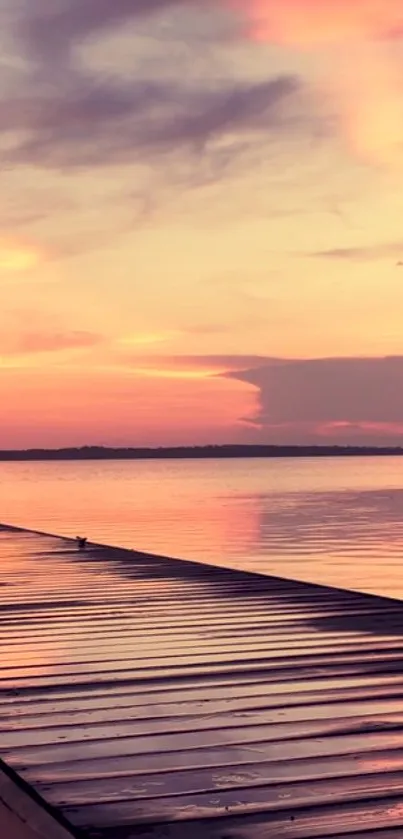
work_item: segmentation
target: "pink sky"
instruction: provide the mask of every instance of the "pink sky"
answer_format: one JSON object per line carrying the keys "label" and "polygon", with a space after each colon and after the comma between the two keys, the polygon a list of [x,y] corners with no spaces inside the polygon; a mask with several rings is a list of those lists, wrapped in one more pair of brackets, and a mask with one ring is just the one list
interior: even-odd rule
{"label": "pink sky", "polygon": [[403,14],[400,2],[313,0],[229,0],[220,4],[201,0],[114,0],[65,0],[18,5],[2,0],[0,122],[3,166],[0,206],[0,286],[2,294],[2,328],[0,332],[0,448],[91,444],[150,445],[245,441],[290,442],[402,442],[403,408],[396,397],[401,381],[403,286],[403,81]]}

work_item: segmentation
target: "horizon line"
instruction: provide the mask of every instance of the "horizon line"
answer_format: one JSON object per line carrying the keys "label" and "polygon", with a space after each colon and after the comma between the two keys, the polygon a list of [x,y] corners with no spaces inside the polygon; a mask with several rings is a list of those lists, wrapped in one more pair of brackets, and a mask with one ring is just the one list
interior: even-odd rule
{"label": "horizon line", "polygon": [[403,445],[380,445],[382,446],[349,443],[343,444],[252,444],[229,443],[223,444],[212,444],[203,445],[149,446],[116,446],[96,445],[66,446],[55,448],[31,447],[24,449],[0,449],[0,461],[21,460],[59,460],[134,459],[155,459],[213,457],[227,457],[246,458],[251,456],[264,458],[269,457],[318,456],[366,455],[371,456],[403,455]]}

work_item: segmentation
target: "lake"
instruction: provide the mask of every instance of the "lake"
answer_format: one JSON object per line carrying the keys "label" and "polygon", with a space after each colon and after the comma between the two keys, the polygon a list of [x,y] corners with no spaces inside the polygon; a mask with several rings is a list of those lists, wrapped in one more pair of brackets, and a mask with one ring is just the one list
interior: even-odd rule
{"label": "lake", "polygon": [[403,598],[403,457],[367,458],[114,461],[88,462],[0,463],[0,518],[2,522],[64,535],[82,535],[99,542],[305,580],[395,596]]}

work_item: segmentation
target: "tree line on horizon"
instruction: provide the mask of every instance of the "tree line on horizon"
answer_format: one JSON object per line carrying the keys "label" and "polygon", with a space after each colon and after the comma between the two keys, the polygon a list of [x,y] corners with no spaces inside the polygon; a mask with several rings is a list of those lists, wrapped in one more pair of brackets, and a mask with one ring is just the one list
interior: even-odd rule
{"label": "tree line on horizon", "polygon": [[403,455],[403,448],[399,446],[385,446],[329,445],[267,445],[245,444],[224,444],[220,445],[161,447],[119,447],[97,446],[67,447],[56,449],[33,448],[22,450],[0,450],[0,461],[37,460],[89,460],[112,459],[128,459],[233,458],[255,457],[259,458],[282,457],[371,456]]}

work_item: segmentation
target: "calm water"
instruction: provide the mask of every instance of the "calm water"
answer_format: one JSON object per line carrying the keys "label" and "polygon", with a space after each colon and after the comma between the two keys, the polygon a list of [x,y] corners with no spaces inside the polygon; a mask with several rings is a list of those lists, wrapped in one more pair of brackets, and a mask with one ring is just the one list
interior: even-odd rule
{"label": "calm water", "polygon": [[81,534],[98,541],[253,570],[403,597],[403,458],[273,460],[100,462],[34,463],[0,464],[0,519],[4,522],[67,535]]}

